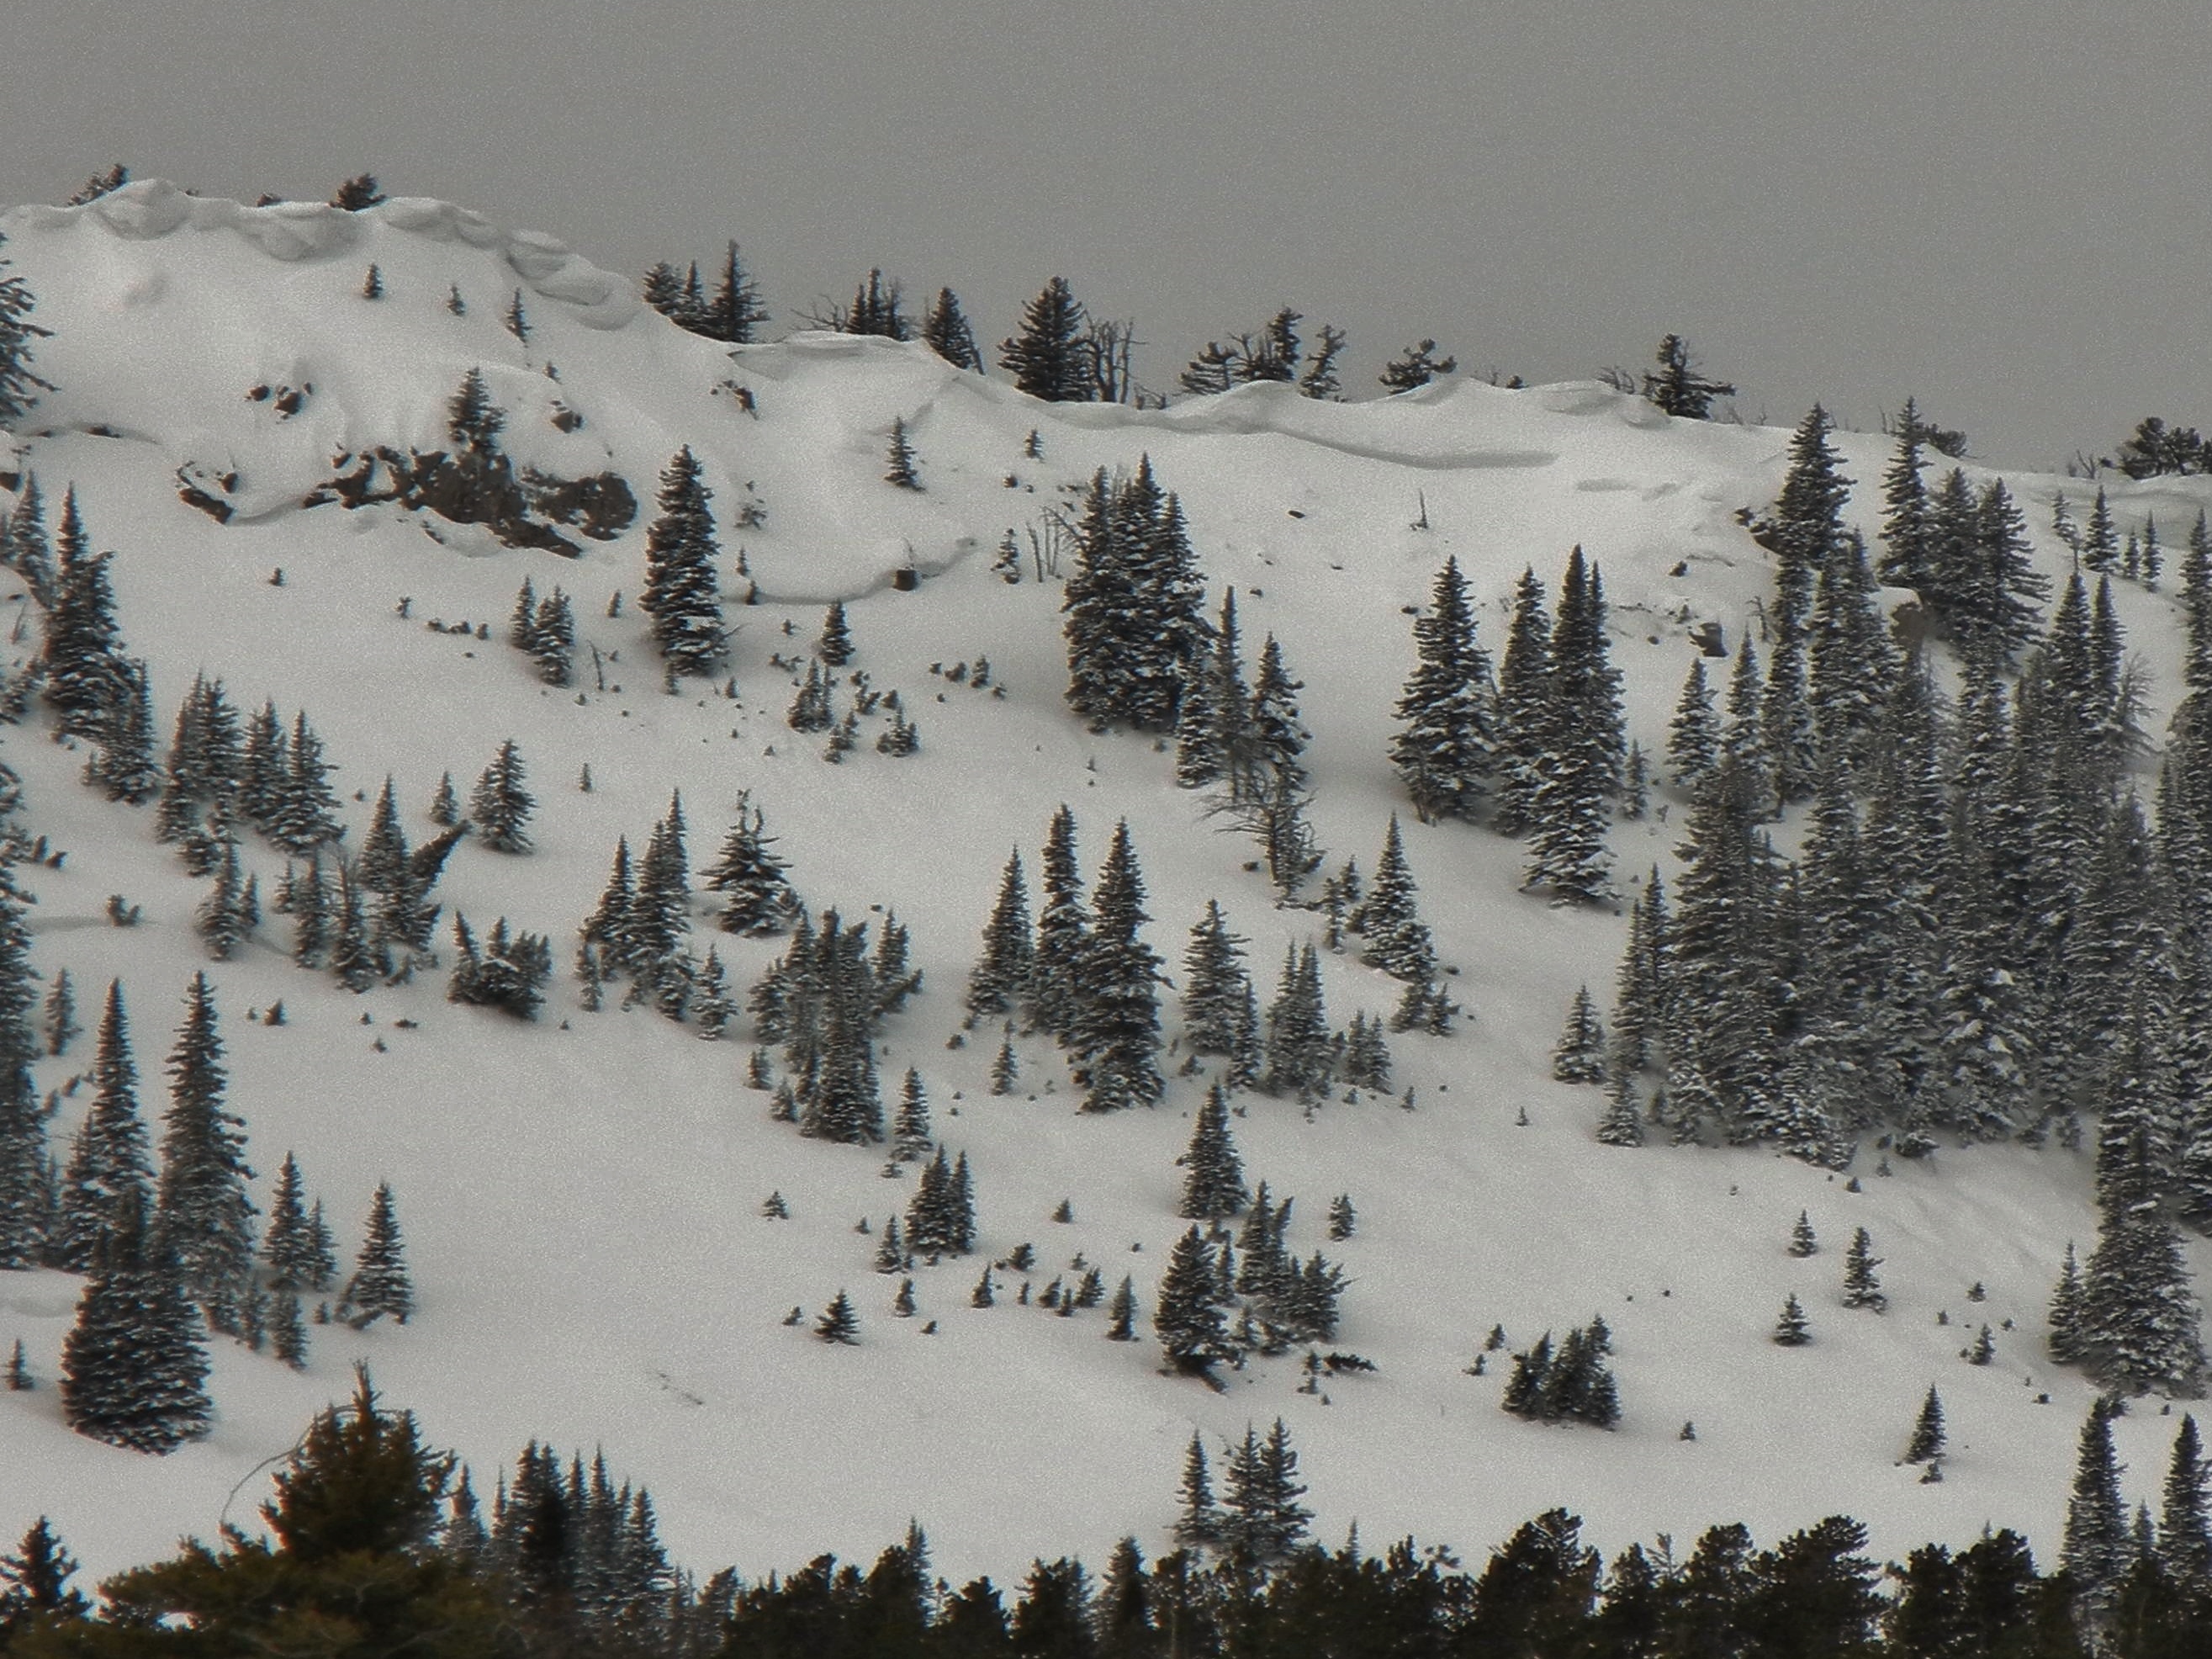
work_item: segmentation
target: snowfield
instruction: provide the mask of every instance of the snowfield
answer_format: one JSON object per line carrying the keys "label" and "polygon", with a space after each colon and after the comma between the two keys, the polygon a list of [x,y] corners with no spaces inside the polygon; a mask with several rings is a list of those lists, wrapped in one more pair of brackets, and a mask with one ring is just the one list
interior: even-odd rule
{"label": "snowfield", "polygon": [[[444,773],[465,793],[504,738],[518,743],[540,804],[524,857],[464,842],[439,895],[481,932],[502,915],[553,940],[557,974],[533,1024],[447,1003],[442,972],[356,996],[289,959],[289,921],[273,915],[233,961],[212,964],[191,929],[205,886],[153,838],[150,811],[110,805],[42,716],[0,733],[60,868],[26,867],[38,966],[74,978],[82,1019],[111,976],[124,983],[148,1112],[192,974],[217,985],[230,1066],[263,1203],[289,1150],[350,1258],[381,1179],[397,1196],[421,1312],[404,1328],[318,1326],[306,1374],[214,1341],[214,1432],[165,1460],[70,1433],[52,1386],[80,1281],[52,1271],[0,1277],[0,1350],[20,1338],[40,1387],[0,1395],[1,1534],[52,1516],[95,1576],[166,1553],[179,1535],[251,1524],[270,1467],[360,1360],[486,1490],[530,1436],[606,1456],[653,1492],[671,1552],[699,1571],[731,1562],[749,1576],[824,1551],[871,1557],[910,1518],[927,1526],[939,1571],[1017,1577],[1030,1555],[1164,1544],[1194,1428],[1219,1442],[1281,1415],[1291,1426],[1322,1538],[1407,1534],[1478,1553],[1554,1504],[1583,1516],[1593,1542],[1745,1521],[1761,1540],[1845,1510],[1872,1528],[1875,1552],[2022,1529],[2055,1556],[2076,1434],[2093,1389],[2042,1349],[2043,1311],[2064,1246],[2095,1234],[2087,1153],[1979,1146],[1877,1173],[1870,1146],[1851,1172],[1864,1189],[1768,1150],[1608,1149],[1592,1139],[1601,1091],[1551,1080],[1548,1054],[1581,983],[1609,1005],[1623,914],[1559,910],[1517,890],[1522,848],[1468,825],[1424,826],[1391,773],[1391,706],[1413,662],[1410,610],[1456,554],[1493,654],[1524,566],[1553,585],[1579,543],[1601,568],[1632,735],[1661,755],[1693,627],[1716,623],[1733,646],[1771,588],[1771,560],[1735,520],[1781,483],[1787,432],[1674,420],[1591,382],[1510,391],[1449,381],[1390,400],[1316,404],[1285,386],[1185,401],[1165,411],[1043,404],[947,366],[921,345],[806,332],[737,349],[684,334],[552,239],[416,199],[357,214],[226,204],[148,180],[85,207],[0,215],[6,256],[39,297],[37,367],[56,386],[18,434],[54,517],[73,483],[96,546],[114,551],[124,647],[150,665],[164,743],[196,673],[219,677],[241,711],[306,709],[337,769],[354,829],[388,774],[414,840]],[[992,1097],[995,1032],[957,1047],[961,994],[1010,848],[1034,878],[1048,819],[1073,809],[1088,877],[1126,817],[1149,890],[1148,943],[1177,973],[1188,928],[1218,896],[1265,1000],[1286,946],[1319,939],[1315,913],[1277,907],[1250,844],[1174,784],[1172,757],[1147,736],[1092,734],[1063,703],[1057,580],[1037,580],[1027,536],[1086,481],[1149,455],[1181,497],[1211,586],[1236,588],[1249,657],[1280,639],[1314,741],[1322,844],[1370,871],[1394,811],[1467,1019],[1453,1038],[1393,1037],[1398,1100],[1238,1099],[1234,1133],[1249,1178],[1297,1200],[1289,1243],[1347,1269],[1339,1346],[1378,1368],[1300,1394],[1299,1353],[1227,1374],[1225,1390],[1163,1373],[1148,1329],[1176,1219],[1181,1154],[1204,1091],[1186,1078],[1157,1110],[1086,1118],[1048,1040],[1024,1039],[1017,1091]],[[1035,1246],[1038,1291],[1078,1255],[1134,1278],[1144,1341],[1106,1341],[1103,1310],[1069,1317],[1020,1304],[1004,1271],[998,1306],[968,1304],[980,1258],[915,1271],[917,1316],[872,1268],[915,1176],[886,1179],[881,1150],[827,1146],[770,1119],[742,1017],[720,1044],[642,1009],[584,1012],[568,967],[619,836],[641,849],[680,790],[696,872],[749,791],[816,911],[910,927],[924,983],[879,1060],[888,1103],[917,1066],[940,1140],[974,1164],[982,1253]],[[442,445],[445,404],[479,367],[519,465],[622,473],[637,520],[579,558],[395,507],[301,505],[343,454]],[[670,696],[639,613],[654,479],[680,444],[716,494],[736,696],[686,680]],[[1613,1433],[1522,1422],[1498,1407],[1505,1356],[1467,1370],[1493,1323],[1519,1347],[1601,1314],[1613,1332],[1624,1412]],[[908,708],[922,752],[834,764],[783,719],[824,606],[842,599],[855,666]],[[578,686],[544,686],[504,641],[517,588],[564,589],[580,632]],[[2170,592],[2119,590],[2130,645],[2152,672],[2152,731],[2179,696],[2179,613]],[[2107,481],[2124,526],[2153,514],[2177,542],[2212,480]],[[2130,1499],[2152,1497],[2173,1425],[2146,1401],[2116,1425]],[[1389,1013],[1399,988],[1350,955],[1324,957],[1331,1021]],[[1625,899],[1680,838],[1681,799],[1613,836]],[[1939,1486],[1899,1462],[1930,1382],[1942,1393],[1951,1452]],[[2045,528],[2077,481],[2010,477],[2051,573],[2067,555]],[[1880,434],[1836,435],[1870,532],[1888,444]],[[1886,1315],[1839,1304],[1844,1249],[1870,1230]],[[781,948],[714,934],[701,896],[697,945],[715,943],[740,994]],[[75,1130],[90,1039],[41,1065]],[[857,1347],[814,1340],[809,1326],[841,1287],[860,1316]],[[902,417],[925,490],[883,479],[889,433]],[[9,572],[10,655],[37,650],[37,619]],[[1768,1340],[1785,1294],[1805,1304],[1809,1347]],[[228,522],[179,500],[180,480],[214,481]],[[1358,1231],[1324,1243],[1329,1200],[1348,1194]],[[1808,1212],[1823,1246],[1804,1261],[1784,1251]],[[995,550],[1015,532],[1024,580],[1002,581]],[[1984,1321],[1998,1357],[1985,1369],[1960,1352]],[[283,867],[248,844],[265,900]]]}

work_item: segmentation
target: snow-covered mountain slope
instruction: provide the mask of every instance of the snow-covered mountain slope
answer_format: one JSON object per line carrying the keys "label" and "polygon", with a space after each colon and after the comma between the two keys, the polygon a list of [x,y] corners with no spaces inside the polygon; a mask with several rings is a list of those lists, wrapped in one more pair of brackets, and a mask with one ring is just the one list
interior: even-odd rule
{"label": "snow-covered mountain slope", "polygon": [[[480,927],[502,915],[554,939],[557,961],[595,900],[618,836],[640,845],[681,790],[696,865],[717,842],[742,789],[767,813],[797,887],[817,908],[893,909],[913,931],[924,992],[891,1020],[883,1074],[915,1066],[975,1176],[983,1249],[1036,1246],[1039,1288],[1080,1251],[1146,1310],[1181,1222],[1174,1217],[1199,1085],[1178,1079],[1158,1111],[1087,1118],[1042,1039],[1024,1044],[1020,1089],[987,1091],[994,1044],[952,1048],[961,989],[1008,849],[1035,854],[1054,808],[1073,807],[1092,870],[1126,817],[1149,886],[1152,945],[1176,970],[1186,931],[1211,896],[1250,942],[1263,988],[1286,947],[1317,937],[1312,913],[1277,908],[1243,840],[1175,785],[1151,740],[1092,733],[1064,708],[1059,585],[991,569],[1000,538],[1040,525],[1095,471],[1149,456],[1181,498],[1211,583],[1234,586],[1255,647],[1267,631],[1304,684],[1317,826],[1332,854],[1371,866],[1402,799],[1385,756],[1410,611],[1455,553],[1473,580],[1488,644],[1501,644],[1505,602],[1524,565],[1553,582],[1578,542],[1601,568],[1633,732],[1650,751],[1663,736],[1698,624],[1754,623],[1771,562],[1735,521],[1773,500],[1787,434],[1672,420],[1590,383],[1503,392],[1478,383],[1355,406],[1254,388],[1163,411],[1040,404],[915,346],[805,333],[733,351],[679,331],[550,239],[512,234],[444,204],[246,209],[142,182],[90,206],[0,216],[6,250],[52,331],[36,362],[55,386],[20,434],[26,465],[55,500],[72,483],[114,574],[127,649],[149,660],[164,732],[193,674],[218,675],[242,708],[305,708],[339,765],[356,840],[389,773],[412,836],[442,772],[465,787],[504,738],[526,759],[541,807],[522,858],[465,843],[439,889]],[[1472,1548],[1561,1502],[1609,1542],[1743,1518],[1763,1536],[1839,1510],[1867,1519],[1879,1549],[2019,1526],[2053,1548],[2074,1437],[2090,1392],[2040,1342],[2044,1304],[2063,1246],[2094,1233],[2087,1158],[2017,1146],[1948,1151],[1862,1187],[1764,1151],[1613,1150],[1595,1144],[1598,1092],[1554,1084],[1547,1058],[1581,982],[1604,994],[1623,923],[1518,891],[1519,844],[1464,826],[1404,827],[1441,955],[1470,1014],[1461,1036],[1393,1039],[1415,1107],[1244,1097],[1234,1124],[1249,1174],[1298,1198],[1291,1243],[1313,1249],[1329,1200],[1358,1206],[1340,1346],[1375,1362],[1319,1396],[1299,1394],[1297,1356],[1255,1362],[1217,1395],[1067,1317],[969,1302],[976,1259],[916,1273],[919,1317],[892,1317],[873,1237],[913,1176],[890,1180],[878,1153],[806,1140],[744,1083],[749,1044],[696,1040],[646,1009],[585,1013],[565,971],[538,1024],[443,1000],[442,975],[355,997],[288,961],[280,917],[231,962],[210,965],[191,927],[204,888],[153,839],[149,811],[115,806],[38,719],[3,733],[27,821],[68,853],[28,873],[38,963],[125,983],[149,1105],[190,975],[205,966],[219,988],[238,1110],[267,1177],[293,1150],[350,1248],[380,1180],[390,1180],[422,1305],[404,1329],[318,1328],[308,1373],[218,1342],[214,1433],[162,1461],[72,1435],[51,1386],[79,1281],[52,1272],[0,1279],[0,1347],[21,1336],[44,1387],[0,1395],[3,1528],[44,1511],[96,1571],[165,1551],[178,1534],[248,1520],[268,1464],[356,1360],[488,1476],[529,1437],[603,1447],[653,1490],[674,1553],[757,1573],[824,1549],[866,1553],[921,1518],[946,1572],[1016,1571],[1033,1550],[1102,1558],[1125,1531],[1160,1541],[1192,1429],[1289,1421],[1323,1535],[1412,1533]],[[301,507],[345,455],[441,445],[447,400],[472,367],[505,411],[517,461],[568,477],[611,469],[641,504],[637,521],[572,560],[389,505]],[[690,445],[714,489],[731,605],[734,702],[701,681],[664,688],[635,600],[659,469]],[[1615,1433],[1543,1429],[1498,1408],[1501,1369],[1465,1370],[1493,1322],[1520,1345],[1601,1313],[1614,1333],[1625,1412]],[[832,599],[849,601],[858,666],[919,721],[919,756],[878,756],[866,740],[842,765],[784,723],[803,657]],[[502,641],[526,578],[575,601],[581,690],[552,690]],[[2179,626],[2170,596],[2130,587],[2123,618],[2153,673],[2154,730],[2175,696]],[[1897,1466],[1931,1381],[1946,1404],[1954,1449],[1940,1486]],[[1332,1020],[1388,1012],[1398,988],[1349,956],[1323,970]],[[2203,481],[2111,487],[2123,522],[2186,526]],[[1842,1251],[1853,1227],[1884,1256],[1887,1315],[1838,1305]],[[840,1348],[783,1318],[844,1288],[860,1310],[860,1344]],[[2134,1494],[2162,1467],[2166,1425],[2142,1410],[2118,1425]],[[1620,824],[1623,876],[1668,857],[1681,819]],[[1839,434],[1869,529],[1887,441]],[[903,417],[921,459],[917,495],[884,481],[892,423]],[[1792,1352],[1766,1340],[1794,1290],[1816,1341]],[[778,948],[717,938],[741,988]],[[2063,480],[2009,481],[2033,524]],[[1824,1249],[1796,1261],[1784,1249],[1802,1207]],[[1997,1363],[1959,1357],[1983,1320],[1999,1331]],[[228,522],[185,504],[179,479],[216,488]],[[86,1063],[82,1048],[41,1071],[59,1089]],[[987,658],[997,688],[936,672]],[[111,894],[143,907],[132,929],[109,927]],[[265,892],[281,859],[250,848]]]}

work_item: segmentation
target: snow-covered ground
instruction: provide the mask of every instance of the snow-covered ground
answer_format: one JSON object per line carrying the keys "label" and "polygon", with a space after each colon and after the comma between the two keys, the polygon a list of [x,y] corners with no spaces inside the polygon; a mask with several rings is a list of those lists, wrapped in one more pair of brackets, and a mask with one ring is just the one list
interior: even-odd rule
{"label": "snow-covered ground", "polygon": [[[82,209],[0,216],[7,254],[39,297],[40,368],[58,386],[25,424],[24,459],[55,501],[71,482],[113,568],[127,648],[150,662],[163,734],[197,672],[221,677],[236,703],[306,709],[340,772],[359,835],[389,773],[418,840],[441,773],[465,789],[506,738],[528,763],[540,810],[526,857],[465,843],[440,892],[481,927],[500,915],[549,935],[563,969],[618,836],[635,848],[679,787],[695,866],[711,856],[744,789],[816,908],[896,909],[927,983],[890,1026],[884,1076],[918,1066],[941,1137],[975,1168],[982,1249],[1035,1246],[1039,1288],[1078,1255],[1134,1278],[1147,1319],[1174,1216],[1198,1085],[1179,1079],[1156,1111],[1087,1118],[1047,1045],[1022,1046],[1023,1087],[988,1094],[994,1042],[948,1048],[960,995],[1009,848],[1034,871],[1045,823],[1062,801],[1078,814],[1087,870],[1126,817],[1151,890],[1149,939],[1172,971],[1209,897],[1249,940],[1262,995],[1313,914],[1275,907],[1249,846],[1173,784],[1171,759],[1148,738],[1092,735],[1065,709],[1057,583],[1003,584],[990,563],[1002,534],[1027,532],[1099,468],[1149,455],[1180,495],[1210,581],[1237,587],[1248,643],[1281,639],[1314,734],[1315,823],[1333,858],[1372,868],[1389,815],[1405,806],[1385,755],[1410,609],[1455,553],[1476,588],[1488,645],[1524,564],[1553,583],[1578,542],[1601,564],[1633,734],[1662,750],[1691,627],[1718,621],[1732,644],[1768,587],[1768,560],[1734,520],[1782,476],[1786,433],[1671,420],[1593,383],[1507,391],[1461,381],[1358,406],[1254,388],[1163,411],[1039,404],[915,346],[803,333],[735,351],[681,332],[551,241],[434,204],[398,201],[360,215],[191,199],[152,183]],[[270,1463],[365,1358],[392,1399],[489,1480],[528,1437],[603,1448],[654,1494],[673,1553],[749,1574],[824,1550],[872,1554],[913,1516],[928,1527],[940,1571],[1016,1573],[1033,1551],[1097,1559],[1124,1532],[1162,1542],[1193,1428],[1238,1436],[1248,1421],[1290,1423],[1319,1532],[1491,1544],[1531,1512],[1565,1503],[1617,1545],[1741,1518],[1762,1537],[1843,1510],[1872,1526],[1879,1550],[2012,1525],[2054,1551],[2077,1429],[2091,1389],[2041,1350],[2043,1305],[2069,1239],[2090,1242],[2085,1157],[1980,1147],[1845,1180],[1762,1152],[1596,1145],[1599,1092],[1550,1080],[1547,1054],[1578,983],[1609,994],[1624,923],[1517,890],[1521,847],[1483,830],[1405,823],[1409,856],[1469,1018],[1462,1035],[1392,1039],[1414,1108],[1249,1097],[1234,1121],[1247,1173],[1299,1200],[1291,1243],[1313,1249],[1332,1197],[1349,1193],[1340,1346],[1374,1360],[1373,1375],[1298,1394],[1297,1357],[1231,1373],[1224,1394],[1163,1373],[1155,1344],[1105,1341],[1103,1315],[968,1305],[979,1261],[916,1273],[919,1316],[892,1318],[873,1238],[912,1192],[880,1156],[802,1139],[745,1085],[743,1030],[702,1042],[645,1010],[589,1014],[565,971],[534,1025],[443,1001],[443,975],[358,997],[292,965],[273,917],[234,962],[209,965],[190,927],[204,888],[153,841],[150,811],[111,805],[36,720],[0,735],[64,868],[27,872],[42,970],[125,982],[149,1113],[190,975],[207,965],[262,1197],[289,1149],[351,1253],[375,1183],[392,1182],[422,1304],[405,1328],[317,1328],[306,1375],[217,1342],[210,1437],[161,1461],[92,1443],[64,1428],[52,1384],[79,1281],[51,1272],[0,1279],[0,1347],[23,1340],[41,1386],[0,1395],[1,1534],[48,1513],[97,1573],[166,1552],[180,1534],[250,1521]],[[581,558],[503,548],[483,531],[377,507],[297,506],[348,452],[438,444],[447,398],[472,366],[506,410],[517,460],[568,475],[613,468],[644,510]],[[665,690],[635,603],[657,471],[681,443],[704,462],[721,517],[736,702]],[[1517,1346],[1601,1313],[1614,1332],[1626,1419],[1613,1434],[1522,1423],[1497,1409],[1504,1366],[1465,1371],[1501,1322]],[[793,675],[825,602],[846,599],[863,669],[908,705],[922,752],[880,757],[867,740],[840,766],[789,731]],[[502,640],[526,577],[575,600],[582,690],[553,690]],[[2155,727],[2174,700],[2179,631],[2173,601],[2130,586],[2123,617],[2153,672]],[[2171,532],[2212,496],[2203,480],[2111,484],[2124,525],[2151,512]],[[1928,1385],[1942,1391],[1952,1443],[1940,1485],[1897,1462]],[[1347,956],[1326,960],[1335,1023],[1389,1012],[1397,987]],[[2131,1497],[2148,1496],[2172,1425],[2139,1407],[2118,1425]],[[783,1317],[844,1289],[860,1310],[855,1348],[826,1346]],[[1869,1229],[1889,1312],[1840,1305],[1843,1249]],[[1838,434],[1869,529],[1887,442]],[[1673,846],[1674,818],[1618,827],[1624,881]],[[2042,529],[2067,480],[2008,480],[2058,571],[2063,550]],[[883,481],[888,433],[904,417],[925,492]],[[179,479],[224,479],[228,524],[179,500]],[[1767,1341],[1794,1290],[1815,1341],[1797,1351]],[[718,939],[742,988],[777,947]],[[986,657],[1003,697],[932,672]],[[2000,1328],[1996,1363],[1960,1358],[1984,1321]],[[1784,1252],[1806,1209],[1824,1244],[1806,1260]],[[89,1054],[46,1062],[41,1083],[64,1088]],[[252,390],[313,386],[296,415]],[[143,906],[143,924],[106,920],[111,894]]]}

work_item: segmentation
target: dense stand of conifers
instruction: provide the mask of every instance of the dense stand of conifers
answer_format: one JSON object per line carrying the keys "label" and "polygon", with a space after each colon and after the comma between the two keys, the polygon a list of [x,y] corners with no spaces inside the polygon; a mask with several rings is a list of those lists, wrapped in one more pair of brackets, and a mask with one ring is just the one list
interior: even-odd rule
{"label": "dense stand of conifers", "polygon": [[1072,1556],[1036,1559],[1018,1586],[938,1578],[918,1524],[865,1570],[828,1556],[752,1583],[725,1571],[701,1583],[669,1563],[648,1493],[533,1443],[485,1509],[465,1468],[423,1445],[412,1414],[384,1407],[363,1376],[350,1401],[320,1413],[278,1471],[258,1537],[238,1528],[104,1582],[97,1605],[74,1584],[77,1564],[43,1517],[0,1560],[0,1652],[17,1656],[420,1655],[442,1659],[1176,1659],[1328,1655],[1339,1659],[2191,1659],[2212,1642],[2212,1533],[2207,1533],[2207,1470],[2193,1418],[2182,1418],[2156,1513],[2123,1504],[2106,1404],[2085,1421],[2059,1570],[2043,1572],[2018,1534],[1996,1530],[1961,1550],[1930,1543],[1885,1566],[1869,1556],[1864,1526],[1836,1515],[1761,1547],[1741,1524],[1711,1525],[1683,1550],[1665,1535],[1604,1557],[1564,1508],[1534,1516],[1469,1570],[1448,1551],[1403,1540],[1370,1555],[1353,1534],[1334,1550],[1310,1541],[1296,1455],[1281,1421],[1228,1446],[1218,1499],[1200,1440],[1187,1454],[1173,1549],[1152,1559],[1126,1537],[1097,1574]]}

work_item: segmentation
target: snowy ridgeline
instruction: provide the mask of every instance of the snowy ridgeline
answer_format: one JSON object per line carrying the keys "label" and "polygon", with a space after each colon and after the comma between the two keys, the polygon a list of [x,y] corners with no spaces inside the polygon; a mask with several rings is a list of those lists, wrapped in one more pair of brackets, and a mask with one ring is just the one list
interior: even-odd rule
{"label": "snowy ridgeline", "polygon": [[[2203,903],[2212,765],[2178,734],[2212,674],[2212,598],[2194,483],[1999,479],[1811,419],[1790,434],[1676,419],[1603,388],[1448,386],[1357,407],[1257,386],[1158,411],[1036,402],[910,344],[823,334],[737,349],[674,329],[559,248],[434,204],[246,210],[141,185],[82,209],[16,210],[7,250],[52,330],[5,508],[20,617],[8,683],[16,837],[8,1259],[0,1328],[38,1388],[9,1395],[28,1496],[101,1571],[161,1553],[372,1358],[380,1383],[482,1469],[526,1443],[596,1444],[653,1489],[680,1559],[764,1570],[817,1549],[872,1550],[918,1515],[954,1572],[1172,1534],[1177,1461],[1281,1417],[1304,1448],[1316,1522],[1476,1545],[1565,1500],[1610,1542],[1741,1518],[1765,1537],[1849,1510],[1887,1550],[2008,1522],[2055,1549],[2078,1426],[2097,1388],[2188,1395],[2203,1370],[2189,1262],[2212,1206]],[[127,1121],[120,1014],[85,1079],[52,1010],[64,974],[149,1008],[201,983],[223,1074]],[[161,1398],[87,1406],[88,1285],[165,1304]],[[349,1291],[300,1171],[368,1234]],[[2137,1474],[2164,1464],[2164,1428],[2141,1409],[2109,1425]],[[1899,1471],[1936,1379],[1947,1440]]]}

